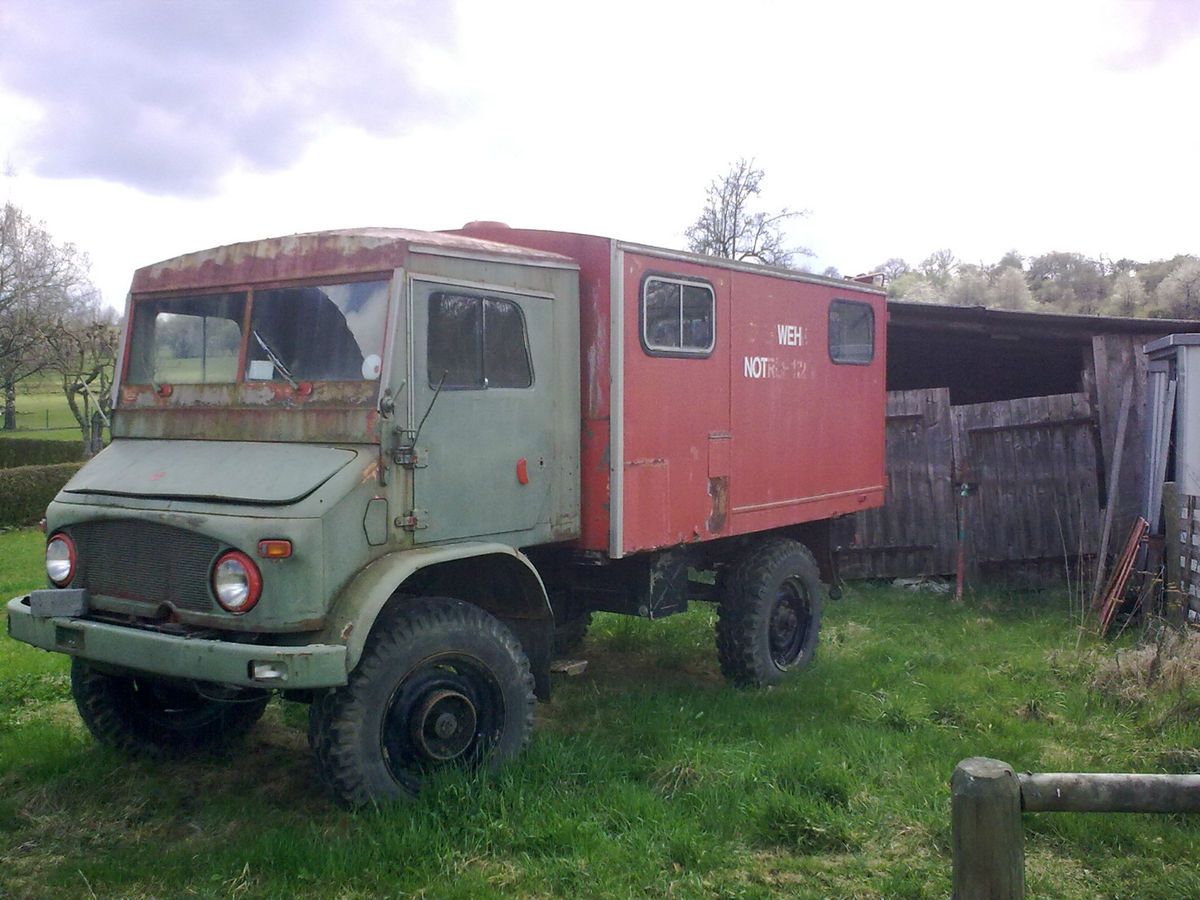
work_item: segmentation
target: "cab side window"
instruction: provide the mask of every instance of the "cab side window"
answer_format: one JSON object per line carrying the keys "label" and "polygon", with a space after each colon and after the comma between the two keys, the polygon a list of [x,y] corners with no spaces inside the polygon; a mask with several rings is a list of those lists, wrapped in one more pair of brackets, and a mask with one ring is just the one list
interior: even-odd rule
{"label": "cab side window", "polygon": [[534,381],[524,316],[519,306],[511,300],[438,291],[429,297],[427,348],[427,376],[431,387],[462,390],[479,390],[493,388],[530,388]]}

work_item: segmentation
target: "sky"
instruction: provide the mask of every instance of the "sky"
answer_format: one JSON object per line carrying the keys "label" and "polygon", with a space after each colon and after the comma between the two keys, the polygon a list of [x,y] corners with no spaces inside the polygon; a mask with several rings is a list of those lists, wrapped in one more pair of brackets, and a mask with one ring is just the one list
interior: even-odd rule
{"label": "sky", "polygon": [[897,255],[914,264],[943,246],[968,262],[993,262],[1011,248],[1030,256],[1054,250],[1146,260],[1200,252],[1197,89],[1200,85],[1200,3],[1193,0],[1086,0],[765,2],[761,0],[573,3],[535,0],[4,0],[0,5],[0,194],[90,255],[93,279],[107,304],[122,307],[134,268],[192,250],[295,232],[365,226],[442,229],[485,218],[518,226],[590,233],[679,248],[711,181],[744,156],[764,170],[763,208],[808,210],[788,223],[788,239],[815,252],[806,266],[855,274]]}

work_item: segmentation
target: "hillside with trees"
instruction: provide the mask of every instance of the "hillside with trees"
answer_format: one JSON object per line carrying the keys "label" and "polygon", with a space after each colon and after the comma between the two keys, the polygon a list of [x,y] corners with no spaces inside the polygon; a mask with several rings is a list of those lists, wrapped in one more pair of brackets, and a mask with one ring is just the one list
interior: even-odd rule
{"label": "hillside with trees", "polygon": [[[992,263],[960,261],[950,248],[936,249],[916,265],[898,257],[886,259],[869,271],[883,275],[889,298],[943,304],[1094,315],[1189,319],[1200,319],[1200,257],[1182,254],[1167,260],[1145,261],[1088,257],[1080,253],[1056,251],[1028,257],[1012,249]],[[688,250],[702,254],[778,266],[800,266],[797,259],[813,255],[811,249],[790,245],[784,229],[790,220],[808,215],[808,210],[766,210],[759,207],[765,173],[752,158],[740,158],[707,186],[701,213],[685,231]],[[829,266],[821,274],[838,278],[838,269]]]}
{"label": "hillside with trees", "polygon": [[1189,319],[1200,318],[1200,258],[1184,254],[1171,259],[1144,262],[1125,258],[1116,261],[1070,252],[1053,252],[1026,258],[1013,249],[993,263],[970,263],[957,259],[950,249],[939,249],[914,266],[899,258],[887,259],[872,270],[884,274],[889,297],[904,300],[1032,311],[1036,310],[1077,314]]}

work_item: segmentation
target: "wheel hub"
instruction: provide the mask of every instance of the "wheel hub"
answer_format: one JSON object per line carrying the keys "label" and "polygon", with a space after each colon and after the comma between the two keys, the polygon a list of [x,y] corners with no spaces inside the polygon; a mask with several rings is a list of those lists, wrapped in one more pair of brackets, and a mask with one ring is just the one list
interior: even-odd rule
{"label": "wheel hub", "polygon": [[414,745],[429,760],[444,762],[460,757],[470,746],[475,736],[477,721],[477,715],[474,705],[465,694],[450,689],[436,689],[429,693],[413,715],[411,722]]}
{"label": "wheel hub", "polygon": [[779,669],[786,669],[797,661],[803,649],[811,618],[809,613],[807,600],[802,591],[790,582],[785,582],[781,587],[771,612],[768,635],[772,660]]}

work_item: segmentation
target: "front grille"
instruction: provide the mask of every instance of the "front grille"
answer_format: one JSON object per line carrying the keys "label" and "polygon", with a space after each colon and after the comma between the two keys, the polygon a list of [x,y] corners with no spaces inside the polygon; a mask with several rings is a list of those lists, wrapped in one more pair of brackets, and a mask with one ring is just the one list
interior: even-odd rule
{"label": "front grille", "polygon": [[169,602],[182,609],[198,612],[209,612],[214,608],[209,589],[209,576],[212,564],[222,545],[214,539],[182,529],[155,523],[133,520],[118,521],[102,520],[76,524],[65,529],[76,542],[80,567],[78,579],[72,586],[85,588],[93,593],[153,603]]}

